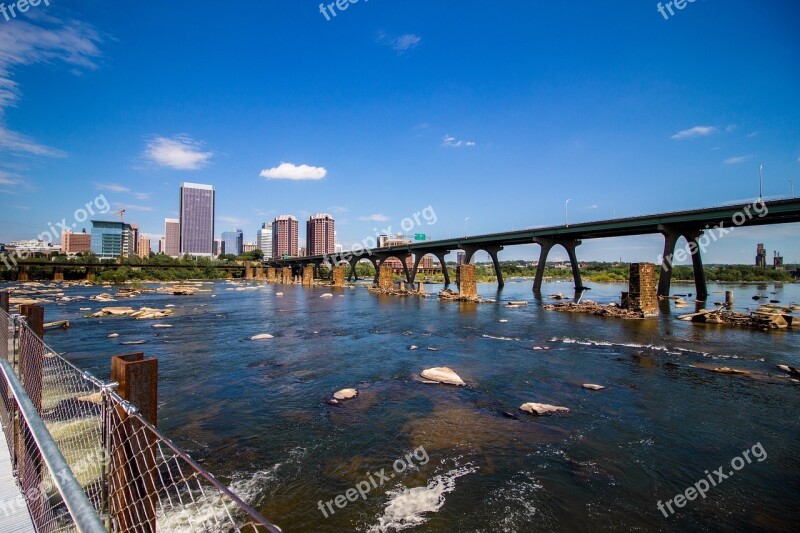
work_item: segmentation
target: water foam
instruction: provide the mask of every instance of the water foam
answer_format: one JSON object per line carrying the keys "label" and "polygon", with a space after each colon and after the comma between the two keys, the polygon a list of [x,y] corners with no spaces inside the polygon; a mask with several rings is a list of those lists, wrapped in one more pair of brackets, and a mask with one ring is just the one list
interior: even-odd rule
{"label": "water foam", "polygon": [[470,465],[457,468],[436,476],[428,482],[427,486],[411,488],[403,487],[386,492],[390,498],[383,516],[378,519],[378,524],[373,525],[367,532],[371,533],[382,533],[390,531],[398,531],[424,524],[428,519],[425,514],[438,512],[444,504],[447,494],[455,490],[457,478],[476,472],[478,468]]}

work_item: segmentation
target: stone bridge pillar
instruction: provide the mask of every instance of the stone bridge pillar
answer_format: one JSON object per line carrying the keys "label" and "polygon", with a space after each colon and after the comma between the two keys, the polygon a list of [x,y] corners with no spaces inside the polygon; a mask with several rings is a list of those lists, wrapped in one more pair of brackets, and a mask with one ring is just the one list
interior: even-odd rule
{"label": "stone bridge pillar", "polygon": [[627,302],[623,302],[623,306],[635,311],[640,312],[646,317],[658,316],[658,305],[656,265],[652,263],[634,263],[630,265],[630,272],[629,289]]}
{"label": "stone bridge pillar", "polygon": [[345,281],[346,267],[342,266],[335,266],[332,273],[333,281],[333,286],[339,288],[343,288],[345,285]]}
{"label": "stone bridge pillar", "polygon": [[19,266],[18,269],[17,281],[22,282],[30,281],[29,280],[28,270],[27,267]]}
{"label": "stone bridge pillar", "polygon": [[63,282],[64,280],[63,268],[57,266],[54,270],[53,277],[53,281],[58,282]]}
{"label": "stone bridge pillar", "polygon": [[254,279],[252,266],[250,261],[245,261],[244,264],[244,276],[246,280],[250,280]]}
{"label": "stone bridge pillar", "polygon": [[458,265],[459,293],[462,296],[473,298],[477,297],[477,284],[475,270],[475,265],[468,264]]}
{"label": "stone bridge pillar", "polygon": [[281,272],[282,272],[282,280],[281,280],[283,284],[289,284],[293,283],[293,275],[292,268],[290,267],[284,267]]}
{"label": "stone bridge pillar", "polygon": [[378,282],[378,287],[383,290],[391,290],[394,285],[394,274],[393,269],[389,266],[385,266],[381,265],[379,269]]}
{"label": "stone bridge pillar", "polygon": [[303,285],[309,286],[313,285],[314,280],[315,266],[313,265],[307,265],[303,268],[302,281]]}
{"label": "stone bridge pillar", "polygon": [[268,267],[266,270],[266,276],[267,282],[272,283],[278,282],[277,281],[278,276],[277,273],[277,269],[272,267]]}

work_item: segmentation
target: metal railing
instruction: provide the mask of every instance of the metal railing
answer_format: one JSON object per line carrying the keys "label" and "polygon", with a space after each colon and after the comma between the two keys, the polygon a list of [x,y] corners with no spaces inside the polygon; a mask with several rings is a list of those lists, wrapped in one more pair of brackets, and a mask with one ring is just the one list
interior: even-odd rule
{"label": "metal railing", "polygon": [[[41,531],[94,531],[95,521],[101,521],[105,530],[115,532],[148,532],[163,531],[200,532],[219,531],[244,532],[281,531],[198,464],[142,416],[137,409],[115,392],[116,384],[104,382],[78,368],[52,349],[28,327],[23,317],[7,314],[0,308],[0,358],[5,377],[0,383],[0,417],[13,458],[20,486],[24,489],[27,479],[33,479],[46,497],[26,501],[37,529]],[[35,457],[52,452],[52,447],[42,447],[36,439],[25,439],[26,432],[46,432],[65,463],[43,460],[28,468],[27,453]],[[81,490],[80,498],[68,490],[64,492],[52,481],[61,475],[70,476]],[[22,405],[15,394],[26,399],[33,412],[41,421],[41,426],[31,425],[18,407]],[[92,517],[77,516],[70,511],[84,499],[93,511]],[[17,379],[19,373],[19,390],[12,382]]]}

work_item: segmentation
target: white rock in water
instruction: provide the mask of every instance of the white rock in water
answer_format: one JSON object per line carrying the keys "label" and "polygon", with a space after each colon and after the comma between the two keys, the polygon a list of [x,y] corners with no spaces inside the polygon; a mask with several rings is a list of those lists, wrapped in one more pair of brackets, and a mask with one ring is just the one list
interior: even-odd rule
{"label": "white rock in water", "polygon": [[320,298],[332,298],[334,294],[328,293],[325,294],[321,295]]}
{"label": "white rock in water", "polygon": [[499,323],[508,323],[508,320],[506,319],[501,319],[500,318]]}
{"label": "white rock in water", "polygon": [[409,348],[409,350],[418,350],[418,346],[415,345],[411,345]]}
{"label": "white rock in water", "polygon": [[261,334],[253,336],[250,340],[264,340],[273,339],[274,337],[273,335],[264,333],[266,334]]}
{"label": "white rock in water", "polygon": [[119,336],[119,334],[117,333],[112,333],[108,335],[107,334],[107,338],[118,338]]}
{"label": "white rock in water", "polygon": [[173,304],[169,304],[164,307],[166,308],[172,308],[176,306]]}
{"label": "white rock in water", "polygon": [[154,328],[169,328],[173,327],[172,325],[168,324],[155,324],[151,326]]}
{"label": "white rock in water", "polygon": [[285,294],[282,292],[276,292],[275,295],[278,296],[282,296]]}
{"label": "white rock in water", "polygon": [[351,388],[347,388],[349,389],[344,389],[339,391],[334,394],[334,398],[339,401],[349,400],[357,397],[358,393],[357,389]]}
{"label": "white rock in water", "polygon": [[569,408],[546,404],[536,403],[524,403],[519,409],[525,412],[536,415],[542,415],[552,413],[569,412]]}
{"label": "white rock in water", "polygon": [[459,386],[466,386],[465,382],[452,369],[445,367],[437,367],[434,368],[423,370],[420,375],[427,380],[434,381],[441,383]]}
{"label": "white rock in water", "polygon": [[595,384],[583,384],[582,386],[584,389],[596,391],[602,390],[606,388],[607,387]]}

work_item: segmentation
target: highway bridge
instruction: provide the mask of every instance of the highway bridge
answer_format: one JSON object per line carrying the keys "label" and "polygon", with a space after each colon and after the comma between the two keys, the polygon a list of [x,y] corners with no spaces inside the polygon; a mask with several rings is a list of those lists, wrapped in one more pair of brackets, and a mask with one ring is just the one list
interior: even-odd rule
{"label": "highway bridge", "polygon": [[[414,284],[423,256],[430,254],[438,258],[441,264],[446,265],[445,256],[455,250],[464,250],[466,263],[480,250],[487,252],[492,259],[499,286],[504,284],[497,253],[509,245],[538,244],[541,248],[533,290],[541,290],[547,258],[553,246],[563,246],[569,257],[576,290],[585,290],[582,282],[576,250],[583,240],[655,234],[662,234],[665,240],[658,291],[660,295],[669,295],[671,284],[673,260],[678,240],[682,237],[686,239],[691,255],[698,299],[705,300],[708,294],[701,252],[720,239],[724,239],[735,228],[800,222],[800,198],[764,202],[758,201],[683,211],[538,228],[442,240],[410,243],[406,245],[366,250],[357,254],[345,252],[328,255],[269,260],[265,266],[300,268],[305,265],[340,264],[346,261],[350,266],[350,277],[355,277],[355,265],[362,260],[368,260],[374,265],[377,273],[381,263],[391,258],[399,259],[403,265],[407,283]],[[409,257],[413,258],[413,266],[410,270],[405,262]],[[449,273],[444,268],[445,284],[450,284]]]}

